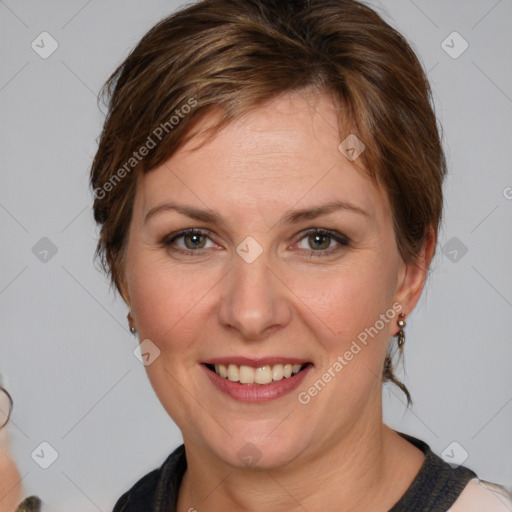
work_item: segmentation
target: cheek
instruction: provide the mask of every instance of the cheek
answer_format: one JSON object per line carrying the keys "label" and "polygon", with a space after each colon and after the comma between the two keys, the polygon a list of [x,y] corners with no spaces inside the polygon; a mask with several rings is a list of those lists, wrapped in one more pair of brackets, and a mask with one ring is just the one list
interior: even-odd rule
{"label": "cheek", "polygon": [[[313,328],[310,322],[309,329],[314,330],[317,343],[322,346],[323,354],[319,371],[319,379],[323,382],[333,382],[326,386],[326,392],[322,392],[323,399],[319,399],[314,406],[320,409],[327,406],[332,410],[337,410],[340,422],[349,421],[349,416],[364,406],[372,396],[379,396],[380,377],[389,341],[394,332],[398,312],[393,309],[396,277],[389,269],[385,273],[375,260],[349,268],[348,266],[321,279],[317,275],[316,279],[303,284],[302,293],[297,294],[303,301],[302,310],[310,309],[317,319]],[[303,391],[316,393],[316,385]]]}
{"label": "cheek", "polygon": [[333,348],[342,348],[356,338],[367,329],[375,325],[382,315],[388,313],[384,323],[380,320],[377,325],[380,337],[388,340],[393,329],[392,322],[388,317],[393,315],[392,305],[394,300],[396,277],[393,271],[394,267],[387,266],[384,272],[377,258],[368,258],[366,262],[362,257],[357,264],[342,266],[323,275],[316,275],[314,279],[305,279],[300,276],[296,276],[295,282],[297,294],[303,304],[302,308],[310,309],[318,319],[319,329],[324,331],[325,335],[322,339]]}
{"label": "cheek", "polygon": [[139,335],[141,339],[149,338],[158,345],[165,345],[166,349],[180,350],[190,344],[194,327],[198,325],[193,319],[202,314],[207,303],[203,298],[206,292],[216,285],[211,273],[204,270],[195,269],[192,278],[191,269],[171,267],[168,263],[162,262],[160,258],[152,258],[142,253],[133,257],[127,272],[130,276],[129,285],[129,291],[132,302],[132,311],[139,328]]}

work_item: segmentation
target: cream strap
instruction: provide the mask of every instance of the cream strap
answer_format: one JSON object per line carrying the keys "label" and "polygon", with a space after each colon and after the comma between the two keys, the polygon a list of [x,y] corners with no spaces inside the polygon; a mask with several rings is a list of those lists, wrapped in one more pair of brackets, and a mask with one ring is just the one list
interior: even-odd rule
{"label": "cream strap", "polygon": [[512,496],[501,486],[475,478],[470,480],[457,500],[447,512],[512,512]]}

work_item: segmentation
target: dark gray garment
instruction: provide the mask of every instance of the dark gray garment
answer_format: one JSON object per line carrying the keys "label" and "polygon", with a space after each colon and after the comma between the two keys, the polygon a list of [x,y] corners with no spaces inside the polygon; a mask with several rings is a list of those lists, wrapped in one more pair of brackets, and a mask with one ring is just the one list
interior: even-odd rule
{"label": "dark gray garment", "polygon": [[[398,502],[388,512],[446,512],[458,498],[469,481],[477,476],[474,472],[463,466],[454,468],[433,453],[428,445],[422,441],[406,434],[398,433],[421,450],[425,455],[425,460],[418,474],[408,489]],[[181,445],[169,456],[159,469],[154,470],[143,477],[127,492],[121,496],[114,507],[113,512],[175,512],[180,484],[187,466],[184,445]]]}

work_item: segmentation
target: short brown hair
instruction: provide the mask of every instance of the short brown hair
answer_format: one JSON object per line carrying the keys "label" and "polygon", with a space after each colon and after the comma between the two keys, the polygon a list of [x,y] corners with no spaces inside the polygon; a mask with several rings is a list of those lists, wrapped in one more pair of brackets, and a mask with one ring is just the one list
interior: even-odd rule
{"label": "short brown hair", "polygon": [[[355,133],[367,147],[358,159],[369,176],[386,191],[392,211],[398,248],[405,262],[415,261],[427,238],[437,233],[442,211],[442,186],[446,165],[429,84],[419,60],[405,39],[370,7],[357,0],[202,0],[169,16],[151,29],[104,85],[103,95],[108,98],[108,112],[91,171],[91,186],[94,191],[94,218],[102,228],[96,253],[114,285],[120,290],[123,274],[123,259],[134,198],[137,172],[148,172],[169,159],[190,137],[191,127],[207,113],[217,109],[221,114],[213,132],[240,115],[281,94],[309,87],[331,94],[340,104],[340,135]],[[157,127],[161,127],[161,138],[142,158],[135,158],[134,152],[148,144]],[[385,378],[397,383],[387,360],[384,371]]]}

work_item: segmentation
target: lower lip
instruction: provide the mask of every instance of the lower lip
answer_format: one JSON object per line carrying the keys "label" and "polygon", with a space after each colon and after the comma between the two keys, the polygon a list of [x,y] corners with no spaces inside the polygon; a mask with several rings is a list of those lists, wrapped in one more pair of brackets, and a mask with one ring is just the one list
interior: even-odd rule
{"label": "lower lip", "polygon": [[236,400],[244,402],[256,403],[270,401],[281,397],[291,392],[299,386],[309,372],[313,367],[310,363],[302,371],[288,378],[284,378],[279,381],[272,382],[266,385],[254,384],[241,384],[237,382],[233,382],[226,378],[222,378],[213,371],[203,365],[204,370],[212,383],[221,391]]}

